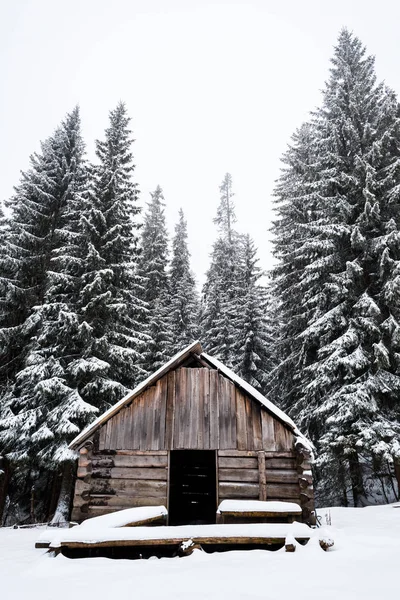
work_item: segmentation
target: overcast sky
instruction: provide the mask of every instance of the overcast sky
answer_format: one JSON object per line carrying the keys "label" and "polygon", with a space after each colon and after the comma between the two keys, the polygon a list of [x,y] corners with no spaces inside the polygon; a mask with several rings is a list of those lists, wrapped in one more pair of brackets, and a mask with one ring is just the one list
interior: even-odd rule
{"label": "overcast sky", "polygon": [[0,0],[0,200],[9,197],[21,171],[29,167],[29,155],[39,148],[39,142],[51,134],[64,115],[79,102],[89,158],[93,158],[94,140],[102,137],[109,112],[121,98],[127,104],[136,141],[133,148],[136,165],[135,178],[141,189],[141,205],[148,200],[150,191],[160,184],[166,198],[168,226],[172,232],[180,206],[187,216],[193,269],[202,283],[215,233],[212,222],[219,199],[219,186],[227,170],[232,174],[237,208],[238,229],[250,232],[259,248],[262,267],[271,266],[268,229],[272,218],[271,200],[274,181],[279,174],[280,159],[294,131],[320,101],[320,92],[328,75],[329,61],[340,27],[346,26],[354,31],[375,56],[378,78],[400,92],[399,40],[400,2],[392,1],[258,0],[236,1],[175,0]]}

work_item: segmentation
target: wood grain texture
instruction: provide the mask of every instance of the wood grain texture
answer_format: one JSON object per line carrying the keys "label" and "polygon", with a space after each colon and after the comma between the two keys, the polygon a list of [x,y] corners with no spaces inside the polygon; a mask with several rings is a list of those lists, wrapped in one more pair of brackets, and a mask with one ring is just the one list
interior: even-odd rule
{"label": "wood grain texture", "polygon": [[258,463],[256,457],[252,458],[244,457],[241,458],[237,457],[226,457],[220,456],[218,460],[219,468],[235,469],[239,470],[256,469],[258,468]]}
{"label": "wood grain texture", "polygon": [[212,369],[209,374],[210,398],[210,449],[217,449],[220,447],[219,442],[219,410],[218,387],[218,372]]}
{"label": "wood grain texture", "polygon": [[239,469],[219,468],[219,481],[242,482],[250,482],[254,483],[258,482],[259,478],[258,469]]}
{"label": "wood grain texture", "polygon": [[138,449],[142,451],[169,449],[219,449],[223,451],[246,451],[287,452],[295,450],[293,434],[254,400],[249,397],[229,380],[216,370],[202,367],[180,367],[175,371],[171,371],[135,398],[130,405],[125,406],[99,429],[99,451],[107,450]]}
{"label": "wood grain texture", "polygon": [[224,499],[258,499],[259,495],[259,487],[258,483],[253,483],[223,482],[219,481],[219,497],[220,501]]}
{"label": "wood grain texture", "polygon": [[246,413],[245,398],[239,389],[236,389],[236,432],[237,442],[236,446],[238,450],[244,450],[248,449],[247,444],[247,424]]}
{"label": "wood grain texture", "polygon": [[266,475],[265,455],[264,451],[258,451],[258,469],[259,491],[259,501],[266,501],[267,499]]}

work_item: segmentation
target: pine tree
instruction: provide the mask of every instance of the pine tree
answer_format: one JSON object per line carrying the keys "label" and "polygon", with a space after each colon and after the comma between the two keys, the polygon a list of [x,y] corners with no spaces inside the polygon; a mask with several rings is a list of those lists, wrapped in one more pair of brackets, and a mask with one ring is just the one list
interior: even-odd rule
{"label": "pine tree", "polygon": [[239,266],[241,286],[238,294],[235,298],[233,325],[235,332],[233,367],[236,373],[261,392],[265,391],[268,374],[272,369],[272,358],[270,349],[272,345],[272,331],[267,317],[269,309],[267,289],[258,283],[263,274],[258,265],[257,251],[252,240],[248,234],[242,237],[242,246]]}
{"label": "pine tree", "polygon": [[[84,342],[77,312],[77,303],[82,265],[83,238],[80,229],[80,215],[83,210],[83,199],[86,186],[86,170],[84,162],[84,145],[81,137],[79,111],[77,107],[63,122],[52,137],[42,145],[42,154],[32,157],[32,170],[23,174],[21,182],[10,204],[12,211],[7,238],[6,252],[2,264],[12,277],[7,279],[8,289],[4,311],[5,319],[2,333],[8,344],[6,359],[10,356],[9,347],[13,349],[16,366],[10,368],[10,360],[5,360],[3,364],[8,372],[14,371],[14,375],[7,386],[3,401],[0,441],[16,465],[16,473],[36,471],[35,479],[40,480],[40,472],[48,473],[57,472],[61,465],[71,484],[72,466],[75,456],[67,447],[68,442],[92,419],[97,409],[83,400],[78,391],[71,369],[76,356],[83,351]],[[12,312],[12,300],[17,310]]]}
{"label": "pine tree", "polygon": [[137,275],[141,283],[142,299],[148,305],[148,310],[144,324],[144,330],[149,337],[144,355],[143,365],[146,372],[150,374],[164,364],[171,356],[173,351],[171,342],[172,338],[170,314],[170,293],[167,269],[168,263],[168,236],[165,219],[163,191],[158,185],[156,189],[152,194],[145,216],[141,239],[141,254],[138,262]]}
{"label": "pine tree", "polygon": [[[319,450],[318,467],[321,488],[326,488],[324,500],[346,502],[346,488],[350,482],[355,505],[366,492],[363,474],[368,461],[395,460],[398,454],[399,430],[396,421],[399,386],[396,333],[399,306],[394,294],[389,292],[390,302],[384,290],[396,288],[396,270],[399,258],[398,229],[399,135],[398,105],[393,92],[376,83],[373,58],[367,57],[360,41],[344,29],[340,35],[332,62],[331,76],[324,92],[322,106],[313,116],[307,131],[312,142],[290,151],[289,165],[278,186],[280,220],[275,224],[280,265],[275,273],[276,287],[285,298],[280,304],[281,348],[287,349],[293,338],[298,359],[293,361],[293,353],[287,352],[286,357],[293,371],[290,381],[290,412],[311,435]],[[295,302],[299,309],[288,309],[287,302]]]}
{"label": "pine tree", "polygon": [[217,216],[214,220],[218,227],[219,235],[213,247],[210,264],[202,294],[201,325],[202,339],[207,350],[218,358],[228,366],[232,366],[234,358],[234,350],[235,332],[232,325],[234,316],[235,306],[234,301],[238,294],[239,278],[239,271],[238,267],[240,236],[234,231],[233,226],[236,220],[233,198],[231,174],[227,173],[220,187],[221,196],[217,212]]}
{"label": "pine tree", "polygon": [[169,277],[170,301],[170,315],[173,349],[174,354],[198,338],[199,332],[198,322],[199,314],[199,302],[197,293],[195,280],[190,268],[190,255],[187,243],[187,224],[182,209],[179,210],[179,220],[175,228],[175,236],[173,240],[173,252]]}
{"label": "pine tree", "polygon": [[131,150],[131,133],[126,108],[122,102],[109,114],[110,122],[105,132],[105,140],[95,142],[98,164],[91,166],[91,181],[87,216],[82,220],[86,239],[83,280],[80,302],[80,310],[83,320],[82,327],[86,328],[88,341],[84,358],[73,366],[77,377],[79,374],[82,397],[90,404],[94,404],[103,410],[115,403],[145,376],[140,366],[146,337],[141,330],[141,322],[145,318],[146,306],[139,297],[140,283],[134,273],[137,257],[138,225],[137,218],[140,210],[137,204],[138,196],[137,186],[132,180],[134,168]]}
{"label": "pine tree", "polygon": [[315,253],[321,250],[320,242],[306,235],[306,226],[316,215],[318,196],[314,190],[314,131],[311,124],[306,123],[292,136],[292,142],[282,160],[284,167],[275,190],[277,219],[273,222],[274,244],[274,255],[278,259],[277,264],[272,271],[271,292],[274,305],[274,336],[273,351],[276,367],[269,373],[267,391],[271,399],[282,406],[285,410],[291,410],[297,400],[301,383],[301,353],[302,343],[300,335],[312,317],[312,310],[304,301],[304,294],[308,293],[308,288],[303,285],[304,272]]}

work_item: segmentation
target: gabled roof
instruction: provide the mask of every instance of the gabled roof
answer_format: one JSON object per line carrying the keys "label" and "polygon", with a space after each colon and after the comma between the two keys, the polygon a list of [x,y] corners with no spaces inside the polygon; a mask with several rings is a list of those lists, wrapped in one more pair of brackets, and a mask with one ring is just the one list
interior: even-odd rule
{"label": "gabled roof", "polygon": [[191,355],[195,355],[220,372],[248,395],[262,405],[274,416],[285,425],[296,435],[301,436],[305,443],[306,439],[299,432],[291,418],[266,398],[252,386],[246,382],[219,361],[203,352],[200,342],[196,341],[189,345],[142,382],[132,391],[100,416],[87,427],[70,443],[69,448],[74,449],[78,447],[100,427],[146,389],[154,384],[167,373],[172,370],[177,368],[187,360]]}

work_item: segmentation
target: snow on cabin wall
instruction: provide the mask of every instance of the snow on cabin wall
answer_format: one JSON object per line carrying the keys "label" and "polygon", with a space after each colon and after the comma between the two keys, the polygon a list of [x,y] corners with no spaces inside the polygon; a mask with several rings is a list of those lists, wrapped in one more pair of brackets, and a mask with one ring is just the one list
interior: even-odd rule
{"label": "snow on cabin wall", "polygon": [[102,426],[98,433],[98,450],[120,450],[223,449],[283,451],[292,451],[294,447],[294,436],[288,429],[253,400],[246,396],[230,381],[215,370],[204,368],[181,368],[170,372],[136,398]]}

